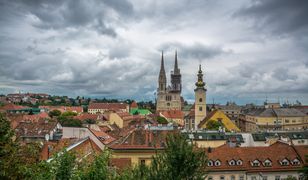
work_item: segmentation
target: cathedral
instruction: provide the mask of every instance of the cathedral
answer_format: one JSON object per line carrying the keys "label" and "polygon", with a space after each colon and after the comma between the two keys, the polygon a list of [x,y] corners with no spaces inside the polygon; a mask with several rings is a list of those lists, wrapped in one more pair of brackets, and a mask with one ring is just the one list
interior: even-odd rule
{"label": "cathedral", "polygon": [[181,110],[183,106],[183,99],[181,96],[182,87],[181,80],[181,75],[180,70],[178,66],[177,52],[175,52],[175,56],[174,69],[171,73],[171,85],[167,86],[167,81],[165,69],[164,64],[164,56],[162,51],[161,64],[158,81],[157,98],[156,109],[157,111],[174,110]]}

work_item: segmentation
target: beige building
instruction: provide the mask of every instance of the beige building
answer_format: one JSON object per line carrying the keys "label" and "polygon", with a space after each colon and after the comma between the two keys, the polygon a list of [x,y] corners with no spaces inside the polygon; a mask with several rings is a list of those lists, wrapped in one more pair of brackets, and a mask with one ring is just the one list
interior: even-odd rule
{"label": "beige building", "polygon": [[129,105],[124,103],[90,103],[88,107],[88,113],[93,114],[102,114],[108,111],[121,112],[129,112]]}
{"label": "beige building", "polygon": [[253,109],[247,112],[242,113],[239,118],[239,125],[242,131],[247,132],[254,132],[262,130],[284,130],[288,131],[293,130],[302,130],[307,128],[308,126],[308,116],[302,112],[296,109],[292,108],[263,108],[259,109]]}
{"label": "beige building", "polygon": [[182,85],[181,84],[181,75],[179,67],[178,69],[177,52],[175,55],[175,60],[174,69],[171,73],[171,86],[167,86],[166,71],[165,73],[164,62],[164,57],[162,52],[161,65],[158,82],[156,111],[175,110],[180,110],[182,109],[183,99],[181,96]]}

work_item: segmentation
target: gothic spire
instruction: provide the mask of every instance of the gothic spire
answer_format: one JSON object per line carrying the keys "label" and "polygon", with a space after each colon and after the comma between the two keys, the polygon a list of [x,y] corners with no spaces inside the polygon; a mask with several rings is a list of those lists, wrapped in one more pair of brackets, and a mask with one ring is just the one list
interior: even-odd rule
{"label": "gothic spire", "polygon": [[180,71],[178,67],[178,62],[177,55],[177,51],[175,51],[175,59],[174,70],[174,74],[180,74]]}
{"label": "gothic spire", "polygon": [[164,59],[163,50],[162,52],[161,61],[160,74],[161,75],[163,75],[163,73],[165,77],[165,73],[164,63]]}

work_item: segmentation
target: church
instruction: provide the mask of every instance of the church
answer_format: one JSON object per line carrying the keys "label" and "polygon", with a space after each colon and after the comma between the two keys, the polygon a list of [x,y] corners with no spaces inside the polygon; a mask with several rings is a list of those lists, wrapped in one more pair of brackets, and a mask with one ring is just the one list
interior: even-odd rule
{"label": "church", "polygon": [[158,81],[157,97],[156,108],[157,111],[176,110],[181,110],[183,106],[184,102],[184,101],[181,95],[182,88],[181,79],[181,75],[180,70],[178,66],[178,63],[177,52],[175,52],[174,68],[171,72],[171,85],[167,86],[167,81],[165,68],[164,63],[164,55],[162,51],[161,59],[161,63]]}

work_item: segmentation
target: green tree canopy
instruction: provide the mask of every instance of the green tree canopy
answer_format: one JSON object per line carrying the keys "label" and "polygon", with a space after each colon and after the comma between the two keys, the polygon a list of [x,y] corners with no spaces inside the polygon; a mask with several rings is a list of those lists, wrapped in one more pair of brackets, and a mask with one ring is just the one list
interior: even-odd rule
{"label": "green tree canopy", "polygon": [[209,120],[206,125],[207,129],[212,130],[219,130],[219,127],[224,127],[224,125],[218,121],[213,120]]}
{"label": "green tree canopy", "polygon": [[50,117],[59,116],[61,115],[61,111],[60,111],[56,109],[51,111],[50,110],[49,115]]}
{"label": "green tree canopy", "polygon": [[157,118],[157,122],[160,124],[168,124],[168,122],[164,117],[158,116]]}

